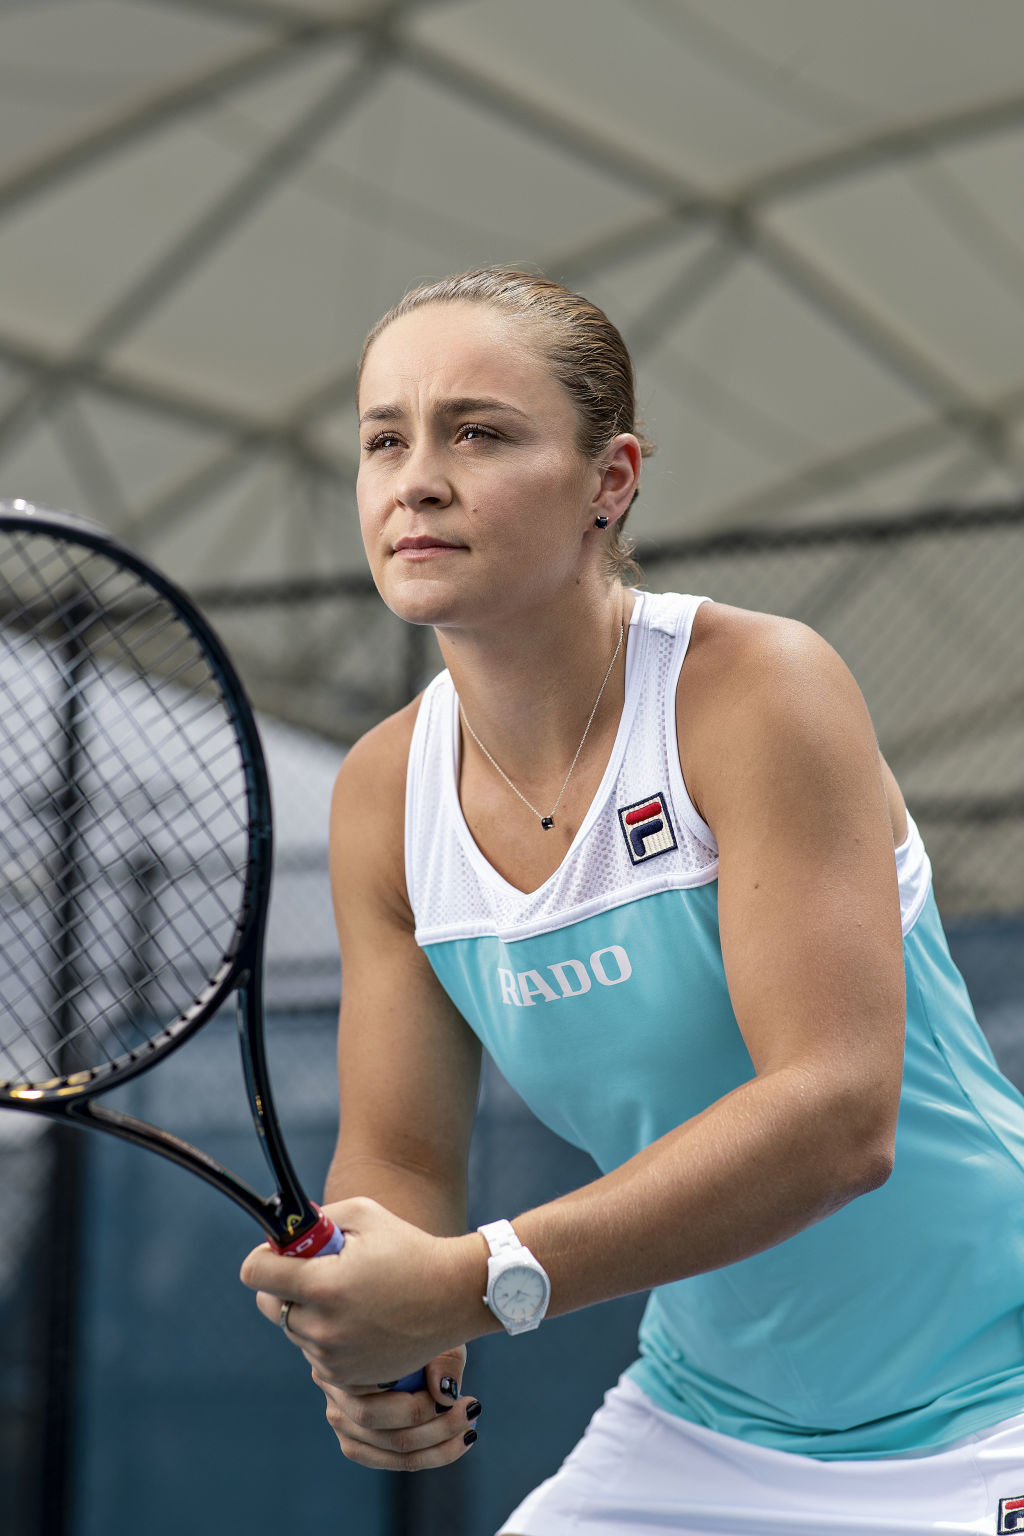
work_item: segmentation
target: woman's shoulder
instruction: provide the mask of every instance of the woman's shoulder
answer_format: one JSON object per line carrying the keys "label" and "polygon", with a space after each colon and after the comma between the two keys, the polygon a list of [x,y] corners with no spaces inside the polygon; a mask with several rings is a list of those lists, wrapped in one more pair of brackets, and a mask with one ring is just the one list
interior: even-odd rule
{"label": "woman's shoulder", "polygon": [[404,861],[405,790],[409,749],[420,702],[419,697],[369,731],[349,749],[336,776],[330,812],[330,858],[332,890],[339,921],[347,914],[346,929],[384,918],[389,926],[411,931],[411,918],[405,884]]}
{"label": "woman's shoulder", "polygon": [[850,679],[848,668],[831,645],[817,632],[799,620],[715,602],[706,602],[697,610],[681,682],[701,682],[703,692],[712,687],[711,703],[746,695],[754,687],[767,703],[776,692],[783,698],[797,681],[804,687],[828,686],[840,677]]}
{"label": "woman's shoulder", "polygon": [[397,712],[387,717],[354,743],[347,752],[336,777],[333,805],[333,815],[352,813],[363,816],[370,809],[400,808],[404,803],[408,758],[416,721],[423,697],[422,693]]}
{"label": "woman's shoulder", "polygon": [[712,811],[723,787],[739,774],[814,772],[825,776],[832,764],[868,745],[877,756],[872,727],[861,692],[842,658],[824,638],[804,623],[774,615],[708,602],[699,611],[677,691],[677,715],[680,749],[692,798],[713,827]]}

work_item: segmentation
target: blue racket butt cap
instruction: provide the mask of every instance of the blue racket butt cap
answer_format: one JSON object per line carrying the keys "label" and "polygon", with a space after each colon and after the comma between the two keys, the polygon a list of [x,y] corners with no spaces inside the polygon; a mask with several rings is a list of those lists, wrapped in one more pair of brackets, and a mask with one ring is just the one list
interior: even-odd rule
{"label": "blue racket butt cap", "polygon": [[408,1375],[389,1385],[389,1389],[394,1391],[415,1392],[425,1389],[427,1385],[425,1371],[421,1369]]}

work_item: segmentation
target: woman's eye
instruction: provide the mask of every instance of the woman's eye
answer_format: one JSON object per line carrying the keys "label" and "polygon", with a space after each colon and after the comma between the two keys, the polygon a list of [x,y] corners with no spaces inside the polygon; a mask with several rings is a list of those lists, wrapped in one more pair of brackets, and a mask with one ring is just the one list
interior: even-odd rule
{"label": "woman's eye", "polygon": [[[405,446],[403,439],[395,432],[383,430],[372,436],[362,444],[365,453],[375,453]],[[468,423],[459,427],[456,433],[456,442],[469,442],[497,439],[498,434],[494,429],[474,423]]]}

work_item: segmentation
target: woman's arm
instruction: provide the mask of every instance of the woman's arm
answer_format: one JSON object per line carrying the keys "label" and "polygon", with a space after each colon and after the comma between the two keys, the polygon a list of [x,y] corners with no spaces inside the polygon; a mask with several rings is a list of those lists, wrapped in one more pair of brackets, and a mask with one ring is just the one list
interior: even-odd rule
{"label": "woman's arm", "polygon": [[715,606],[702,609],[678,696],[681,755],[691,796],[715,834],[720,849],[719,914],[724,963],[733,1006],[757,1076],[596,1183],[515,1220],[516,1230],[550,1271],[553,1313],[718,1267],[775,1245],[884,1181],[890,1171],[903,1060],[904,972],[893,828],[876,740],[863,700],[848,670],[826,643],[801,625]]}
{"label": "woman's arm", "polygon": [[383,724],[351,750],[337,778],[331,807],[330,870],[343,976],[338,1045],[340,1108],[339,1139],[325,1188],[328,1200],[369,1195],[396,1214],[437,1235],[454,1235],[465,1231],[467,1158],[479,1077],[480,1045],[439,984],[416,941],[404,874],[404,808],[406,765],[415,710],[409,709]]}
{"label": "woman's arm", "polygon": [[[327,1415],[347,1456],[371,1466],[412,1468],[446,1464],[465,1452],[475,1400],[460,1396],[468,1330],[437,1339],[428,1306],[446,1246],[437,1239],[466,1231],[466,1170],[479,1073],[480,1046],[437,982],[416,942],[405,885],[403,839],[405,773],[414,709],[387,721],[350,751],[336,782],[331,811],[331,882],[343,969],[338,1045],[340,1104],[339,1136],[324,1193],[347,1237],[337,1265],[281,1260],[264,1246],[251,1254],[242,1271],[266,1316],[277,1321],[282,1300],[293,1299],[288,1335],[303,1348],[328,1399]],[[396,1271],[420,1292],[413,1330],[388,1307],[389,1289],[370,1276],[360,1327],[364,1360],[343,1375],[324,1370],[318,1340],[331,1338],[335,1307],[350,1308],[348,1289],[359,1291],[368,1266],[390,1281]],[[381,1392],[378,1385],[426,1365],[429,1395]],[[338,1297],[334,1285],[338,1278],[351,1282]]]}

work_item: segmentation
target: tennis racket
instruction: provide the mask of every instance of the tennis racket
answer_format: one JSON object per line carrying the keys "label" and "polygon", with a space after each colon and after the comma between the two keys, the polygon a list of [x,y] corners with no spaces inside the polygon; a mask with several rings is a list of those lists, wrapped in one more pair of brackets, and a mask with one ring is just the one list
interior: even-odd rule
{"label": "tennis racket", "polygon": [[[204,1179],[253,1216],[277,1251],[300,1258],[337,1253],[344,1236],[302,1191],[274,1112],[263,1034],[263,957],[271,872],[272,826],[268,776],[254,717],[242,685],[220,641],[195,606],[174,584],[96,525],[17,501],[0,503],[0,1010],[0,1106],[96,1128],[160,1154]],[[276,1188],[266,1196],[174,1134],[97,1101],[101,1095],[156,1065],[209,1021],[231,994],[235,994],[243,1075],[252,1118]],[[396,1384],[409,1392],[425,1385],[421,1371]]]}

